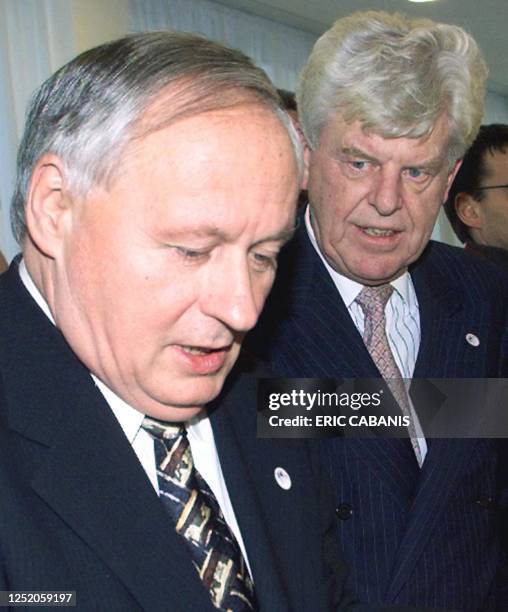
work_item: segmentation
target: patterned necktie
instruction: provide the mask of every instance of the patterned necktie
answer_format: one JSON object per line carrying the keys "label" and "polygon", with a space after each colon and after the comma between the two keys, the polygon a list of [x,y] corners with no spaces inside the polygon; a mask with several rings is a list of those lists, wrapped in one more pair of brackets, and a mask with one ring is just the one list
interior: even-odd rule
{"label": "patterned necktie", "polygon": [[252,581],[247,570],[243,556],[236,540],[226,523],[221,510],[215,497],[204,480],[195,468],[191,451],[184,425],[180,423],[167,423],[158,421],[149,417],[145,417],[142,426],[154,440],[155,453],[160,497],[175,523],[177,533],[181,535],[186,543],[196,569],[216,608],[233,612],[250,612],[257,609]]}
{"label": "patterned necktie", "polygon": [[404,415],[410,417],[410,424],[408,429],[412,444],[418,464],[422,466],[422,457],[417,438],[405,385],[389,344],[386,332],[386,324],[385,309],[394,289],[392,285],[388,284],[374,287],[365,286],[355,300],[363,310],[365,320],[363,340],[373,360],[386,382]]}

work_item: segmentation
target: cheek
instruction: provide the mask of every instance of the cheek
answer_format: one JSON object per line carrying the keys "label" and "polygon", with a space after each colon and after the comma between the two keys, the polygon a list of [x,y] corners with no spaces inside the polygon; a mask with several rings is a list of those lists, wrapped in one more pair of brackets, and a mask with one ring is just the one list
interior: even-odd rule
{"label": "cheek", "polygon": [[412,201],[407,208],[407,216],[412,238],[416,241],[427,241],[431,234],[435,225],[441,205],[439,196],[435,196],[424,201],[420,200]]}

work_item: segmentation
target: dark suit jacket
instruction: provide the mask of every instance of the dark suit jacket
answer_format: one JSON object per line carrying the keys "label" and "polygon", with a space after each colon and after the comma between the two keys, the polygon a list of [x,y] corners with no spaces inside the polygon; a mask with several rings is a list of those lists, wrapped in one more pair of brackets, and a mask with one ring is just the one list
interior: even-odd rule
{"label": "dark suit jacket", "polygon": [[[87,612],[168,611],[203,612],[213,609],[185,548],[113,414],[84,367],[73,354],[60,332],[52,325],[25,290],[15,263],[0,281],[0,590],[76,590],[78,609]],[[256,438],[254,396],[254,381],[237,371],[231,375],[221,399],[214,403],[211,419],[223,472],[249,557],[261,609],[271,612],[327,610],[330,596],[336,609],[348,609],[348,600],[343,592],[344,570],[333,530],[332,507],[323,502],[322,479],[307,447],[298,441],[276,442]],[[276,483],[273,470],[280,465],[290,474],[292,487],[285,491]],[[335,570],[327,573],[325,559]]]}
{"label": "dark suit jacket", "polygon": [[495,264],[506,272],[508,271],[508,250],[498,247],[483,245],[479,245],[473,242],[466,242],[465,246],[465,250],[475,255],[485,258]]}
{"label": "dark suit jacket", "polygon": [[[332,477],[337,510],[338,533],[352,571],[353,587],[363,602],[393,602],[470,610],[490,609],[496,596],[494,584],[502,562],[496,527],[496,507],[504,503],[506,466],[499,463],[499,440],[429,440],[429,450],[421,472],[408,445],[398,440],[376,439],[330,439],[321,442],[323,456]],[[492,265],[445,245],[432,242],[410,271],[419,303],[421,323],[421,343],[414,378],[495,377],[506,376],[508,285]],[[279,375],[293,377],[375,378],[380,376],[335,286],[309,240],[302,223],[295,239],[282,254],[276,284],[258,326],[247,340],[247,349],[266,360]],[[480,346],[473,346],[465,340],[469,332],[480,338]]]}

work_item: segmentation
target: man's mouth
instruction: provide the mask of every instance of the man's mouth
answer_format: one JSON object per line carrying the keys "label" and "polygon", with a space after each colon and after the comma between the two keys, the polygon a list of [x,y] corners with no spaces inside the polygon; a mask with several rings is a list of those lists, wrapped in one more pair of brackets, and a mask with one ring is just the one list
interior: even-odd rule
{"label": "man's mouth", "polygon": [[196,355],[204,355],[209,354],[215,352],[227,350],[228,347],[210,348],[194,346],[186,345],[180,345],[183,350],[191,354]]}
{"label": "man's mouth", "polygon": [[373,227],[360,227],[361,230],[366,234],[370,236],[377,237],[387,237],[395,235],[398,231],[391,229],[384,229]]}
{"label": "man's mouth", "polygon": [[227,345],[215,346],[184,345],[182,344],[174,345],[181,357],[185,368],[196,374],[205,375],[213,374],[221,370],[228,359],[233,343]]}

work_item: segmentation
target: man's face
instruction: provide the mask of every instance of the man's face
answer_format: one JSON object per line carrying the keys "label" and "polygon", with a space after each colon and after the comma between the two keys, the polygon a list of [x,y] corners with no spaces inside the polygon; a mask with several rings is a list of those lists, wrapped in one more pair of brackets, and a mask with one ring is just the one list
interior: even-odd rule
{"label": "man's face", "polygon": [[53,308],[56,322],[83,363],[128,403],[142,412],[167,420],[188,419],[219,393],[225,378],[237,358],[242,337],[255,324],[274,279],[277,254],[294,224],[294,211],[298,187],[297,166],[288,134],[273,113],[251,104],[189,117],[131,144],[108,188],[95,187],[83,201],[72,201],[61,253],[58,259]]}
{"label": "man's face", "polygon": [[[479,204],[478,209],[482,224],[474,238],[483,244],[508,249],[508,187],[499,189],[489,189],[483,191],[483,198]],[[502,151],[488,152],[485,159],[487,174],[481,186],[498,185],[508,185],[508,151]]]}
{"label": "man's face", "polygon": [[319,145],[310,155],[309,177],[308,186],[313,228],[322,252],[330,265],[340,273],[365,285],[377,285],[389,282],[403,273],[411,262],[417,259],[428,242],[439,210],[455,174],[449,173],[447,155],[448,132],[444,117],[439,120],[429,137],[419,139],[399,138],[387,139],[373,133],[364,133],[358,121],[347,126],[339,116],[323,127]]}

